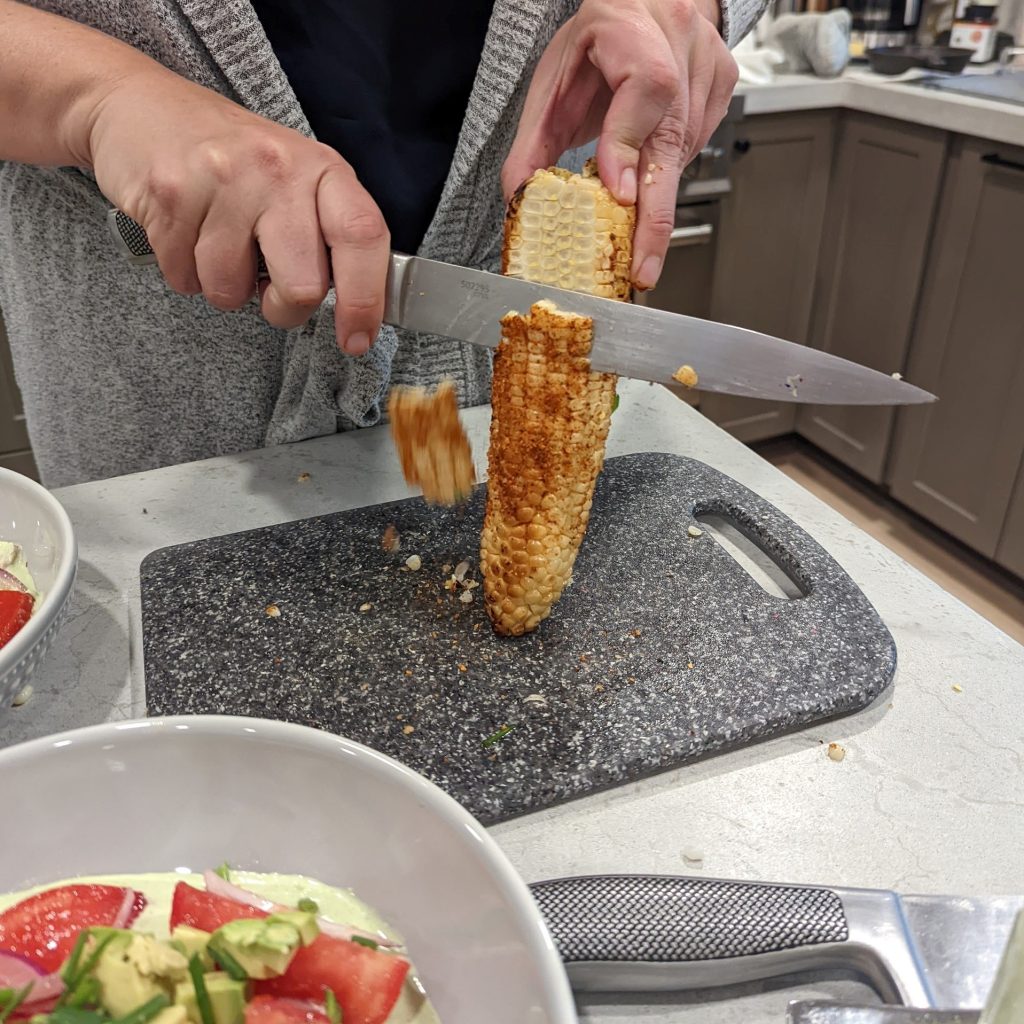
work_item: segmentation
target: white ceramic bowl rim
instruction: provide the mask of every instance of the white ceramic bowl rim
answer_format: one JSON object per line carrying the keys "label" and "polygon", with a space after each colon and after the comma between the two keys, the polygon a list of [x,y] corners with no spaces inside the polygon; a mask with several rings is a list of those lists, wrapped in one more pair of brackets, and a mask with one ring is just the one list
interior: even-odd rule
{"label": "white ceramic bowl rim", "polygon": [[482,846],[498,888],[506,896],[527,939],[528,951],[542,976],[548,1004],[556,1014],[554,1021],[577,1022],[574,1000],[560,957],[529,889],[493,838],[464,808],[429,780],[384,754],[342,737],[305,726],[244,716],[199,716],[174,716],[103,723],[23,742],[0,750],[0,777],[7,769],[17,771],[18,762],[44,756],[56,746],[65,747],[78,743],[93,744],[109,740],[119,732],[145,729],[168,732],[186,729],[213,736],[242,731],[261,734],[272,741],[297,743],[328,755],[341,753],[374,761],[412,791],[433,814],[455,830],[465,830]]}
{"label": "white ceramic bowl rim", "polygon": [[[71,521],[63,507],[53,494],[40,484],[22,474],[0,467],[0,496],[7,484],[19,487],[38,497],[40,506],[51,509],[56,521],[58,533],[56,540],[60,547],[60,558],[53,583],[46,592],[31,618],[0,651],[0,674],[19,663],[28,653],[45,631],[57,609],[64,603],[73,584],[77,565],[77,544]],[[0,536],[0,540],[10,539]]]}

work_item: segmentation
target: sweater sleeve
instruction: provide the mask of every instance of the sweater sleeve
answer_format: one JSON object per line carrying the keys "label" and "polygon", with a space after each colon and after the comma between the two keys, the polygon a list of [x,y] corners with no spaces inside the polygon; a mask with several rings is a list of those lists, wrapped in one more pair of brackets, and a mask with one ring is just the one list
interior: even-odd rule
{"label": "sweater sleeve", "polygon": [[721,33],[727,45],[730,49],[737,45],[750,31],[767,8],[769,0],[720,0],[721,16]]}

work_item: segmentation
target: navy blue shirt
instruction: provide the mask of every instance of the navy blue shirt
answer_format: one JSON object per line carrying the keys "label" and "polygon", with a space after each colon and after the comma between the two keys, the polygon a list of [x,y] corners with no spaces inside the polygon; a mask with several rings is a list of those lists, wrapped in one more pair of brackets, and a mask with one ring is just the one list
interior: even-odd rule
{"label": "navy blue shirt", "polygon": [[431,220],[447,176],[483,46],[494,0],[323,0],[305,3],[300,0],[251,0],[271,44],[318,139],[338,151],[348,161],[381,210],[391,232],[393,249],[415,253]]}

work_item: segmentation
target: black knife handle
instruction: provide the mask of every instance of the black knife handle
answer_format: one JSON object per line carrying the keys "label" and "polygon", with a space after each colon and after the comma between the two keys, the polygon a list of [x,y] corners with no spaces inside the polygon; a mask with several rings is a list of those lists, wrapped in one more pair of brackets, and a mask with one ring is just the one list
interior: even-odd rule
{"label": "black knife handle", "polygon": [[[139,266],[151,265],[157,263],[157,258],[144,228],[137,222],[119,209],[111,209],[108,213],[108,226],[120,253],[133,264]],[[266,262],[257,244],[257,280],[269,279]]]}
{"label": "black knife handle", "polygon": [[564,963],[629,961],[655,963],[702,962],[775,953],[800,947],[845,942],[849,937],[849,928],[841,897],[831,889],[669,876],[633,875],[608,875],[579,877],[536,883],[531,888]]}

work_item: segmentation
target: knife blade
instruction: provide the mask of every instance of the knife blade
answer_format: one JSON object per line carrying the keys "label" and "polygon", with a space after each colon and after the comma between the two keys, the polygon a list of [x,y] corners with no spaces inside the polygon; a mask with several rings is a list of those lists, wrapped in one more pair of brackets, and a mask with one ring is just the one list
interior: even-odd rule
{"label": "knife blade", "polygon": [[934,1010],[904,1007],[880,1006],[865,1006],[821,1000],[793,1001],[787,1009],[787,1024],[978,1024],[980,1013],[976,1010]]}
{"label": "knife blade", "polygon": [[570,878],[535,883],[531,887],[574,988],[580,991],[676,991],[737,984],[819,969],[850,969],[869,981],[884,1002],[921,1008],[976,1009],[985,1002],[1018,910],[1024,907],[1023,897],[972,898],[926,895],[901,896],[892,891],[808,886],[655,875],[607,875]]}
{"label": "knife blade", "polygon": [[[697,373],[699,390],[770,400],[813,404],[886,405],[918,404],[934,401],[935,396],[904,381],[833,355],[746,329],[642,306],[600,298],[414,256],[392,253],[387,284],[384,322],[415,332],[441,335],[494,349],[500,341],[500,318],[513,309],[524,312],[541,299],[554,302],[559,309],[592,318],[595,327],[590,359],[592,369],[673,386],[673,374],[686,365]],[[119,210],[110,210],[107,221],[120,251],[137,265],[156,262],[143,227]]]}

